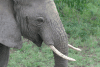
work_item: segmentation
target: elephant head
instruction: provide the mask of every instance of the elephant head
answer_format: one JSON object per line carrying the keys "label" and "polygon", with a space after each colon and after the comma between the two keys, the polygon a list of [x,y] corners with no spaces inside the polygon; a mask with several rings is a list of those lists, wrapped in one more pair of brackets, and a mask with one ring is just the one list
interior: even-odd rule
{"label": "elephant head", "polygon": [[[44,43],[50,47],[54,52],[55,67],[68,67],[67,62],[68,64],[68,60],[74,61],[76,60],[69,57],[67,57],[68,53],[68,46],[72,48],[74,48],[74,47],[68,44],[67,34],[66,33],[61,21],[57,10],[55,4],[53,0],[0,0],[0,9],[3,9],[1,10],[0,11],[0,41],[1,45],[5,45],[5,47],[11,47],[20,49],[22,46],[21,35],[26,38],[30,40],[38,46],[41,47],[42,42],[44,41]],[[77,49],[76,47],[75,49]]]}

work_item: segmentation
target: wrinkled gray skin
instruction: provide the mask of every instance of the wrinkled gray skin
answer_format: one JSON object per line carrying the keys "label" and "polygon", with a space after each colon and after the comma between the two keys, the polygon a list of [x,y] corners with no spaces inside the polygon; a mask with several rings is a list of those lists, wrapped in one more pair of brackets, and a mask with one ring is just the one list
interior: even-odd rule
{"label": "wrinkled gray skin", "polygon": [[[53,45],[61,52],[66,55],[68,55],[68,46],[67,36],[66,32],[65,32],[62,24],[58,13],[54,2],[53,0],[0,0],[0,67],[7,67],[8,60],[9,54],[9,49],[10,47],[15,48],[21,49],[22,45],[21,35],[30,40],[38,46],[41,47],[43,40],[46,45]],[[55,66],[53,67],[68,67],[68,64],[67,66],[68,61],[64,59],[63,59],[54,53]]]}

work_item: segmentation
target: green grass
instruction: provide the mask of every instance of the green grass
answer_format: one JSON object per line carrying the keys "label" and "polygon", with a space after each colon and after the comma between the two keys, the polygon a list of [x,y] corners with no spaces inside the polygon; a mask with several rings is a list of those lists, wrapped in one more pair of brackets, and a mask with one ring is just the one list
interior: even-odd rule
{"label": "green grass", "polygon": [[[56,1],[57,1],[56,3],[61,19],[65,29],[68,35],[68,37],[69,43],[73,45],[82,49],[81,53],[69,48],[69,54],[68,56],[73,58],[77,60],[78,61],[74,62],[69,61],[69,67],[100,67],[100,1],[98,0],[96,0],[94,3],[94,0],[88,0],[87,7],[83,9],[82,8],[82,12],[77,11],[77,9],[73,7],[73,8],[68,7],[68,5],[66,3],[55,0]],[[22,49],[18,50],[16,49],[12,49],[11,47],[10,53],[10,57],[8,67],[53,67],[54,65],[53,53],[52,52],[49,47],[44,44],[40,48],[36,46],[36,45],[31,42],[24,41]],[[80,6],[81,8],[81,5]]]}
{"label": "green grass", "polygon": [[[69,62],[69,67],[100,67],[100,63],[99,65],[100,59],[100,46],[99,42],[97,38],[91,36],[88,40],[87,38],[87,41],[80,43],[80,40],[78,39],[74,40],[74,43],[71,43],[75,45],[73,46],[77,46],[78,45],[82,50],[82,52],[78,52],[74,51],[71,49],[69,49],[69,56],[70,56],[76,59],[78,61],[74,62]],[[72,38],[71,40],[73,40]]]}
{"label": "green grass", "polygon": [[[10,58],[9,62],[8,67],[53,67],[54,65],[53,53],[52,52],[49,47],[44,44],[40,48],[36,46],[36,45],[31,42],[27,43],[29,42],[25,42],[24,44],[23,42],[23,46],[22,49],[18,50],[17,49],[13,49],[11,48],[10,54]],[[98,67],[100,66],[99,62],[100,64],[100,41],[99,43],[100,39],[100,38],[97,38],[92,36],[88,39],[86,39],[88,40],[84,42],[80,42],[80,39],[75,39],[71,38],[69,39],[69,43],[73,44],[73,45],[82,49],[82,52],[79,52],[74,50],[70,48],[69,49],[69,54],[68,56],[73,58],[77,60],[76,62],[69,61],[69,67]]]}
{"label": "green grass", "polygon": [[9,62],[8,67],[46,67],[44,66],[48,67],[52,67],[53,64],[54,66],[53,55],[53,54],[49,47],[48,47],[45,45],[44,45],[40,48],[35,45],[34,44],[30,42],[30,43],[25,42],[24,44],[23,42],[23,46],[22,49],[18,50],[14,49],[11,49],[10,59]]}

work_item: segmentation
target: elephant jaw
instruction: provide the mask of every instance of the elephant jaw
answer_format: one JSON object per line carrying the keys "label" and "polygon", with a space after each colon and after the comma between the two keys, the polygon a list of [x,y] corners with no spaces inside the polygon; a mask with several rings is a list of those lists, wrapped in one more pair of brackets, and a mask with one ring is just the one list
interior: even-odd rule
{"label": "elephant jaw", "polygon": [[[52,45],[49,46],[56,54],[64,59],[72,61],[76,61],[76,60],[65,55],[60,52]],[[82,50],[80,49],[75,47],[69,44],[68,43],[68,47],[69,47],[75,50],[80,51]]]}

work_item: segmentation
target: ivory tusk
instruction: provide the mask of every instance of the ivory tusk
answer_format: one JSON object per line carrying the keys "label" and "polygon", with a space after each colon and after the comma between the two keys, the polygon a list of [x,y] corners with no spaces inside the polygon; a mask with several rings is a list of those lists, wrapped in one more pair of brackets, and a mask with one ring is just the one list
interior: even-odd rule
{"label": "ivory tusk", "polygon": [[80,49],[75,47],[69,44],[68,43],[68,47],[69,47],[75,50],[80,51],[82,50]]}
{"label": "ivory tusk", "polygon": [[65,55],[60,52],[52,45],[50,45],[50,48],[58,55],[63,58],[67,60],[73,61],[77,61],[76,60]]}

